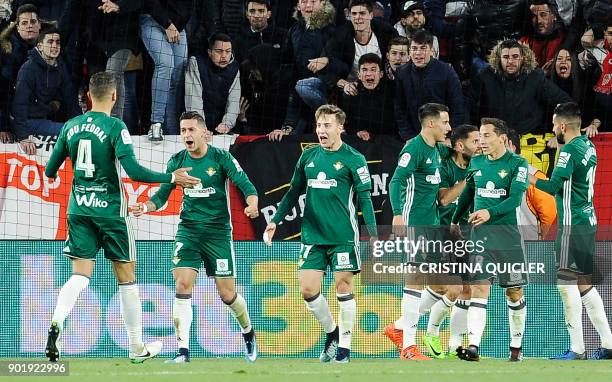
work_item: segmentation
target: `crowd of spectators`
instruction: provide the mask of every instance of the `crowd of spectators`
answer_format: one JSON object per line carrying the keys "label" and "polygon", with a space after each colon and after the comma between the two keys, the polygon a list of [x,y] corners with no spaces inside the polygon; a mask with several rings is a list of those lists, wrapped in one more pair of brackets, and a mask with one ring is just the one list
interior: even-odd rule
{"label": "crowd of spectators", "polygon": [[154,143],[178,133],[177,116],[186,109],[204,114],[208,128],[216,134],[269,135],[270,139],[313,132],[313,110],[325,103],[339,104],[347,113],[346,133],[368,141],[380,133],[406,140],[418,134],[417,110],[423,103],[434,102],[449,106],[452,127],[471,122],[477,124],[481,117],[501,118],[520,134],[522,144],[533,142],[552,148],[556,146],[549,119],[555,104],[574,100],[581,106],[587,135],[612,130],[612,0],[411,0],[405,1],[335,0],[0,0],[0,142],[19,142],[25,153],[33,153],[32,136],[57,134],[64,121],[86,110],[88,103],[86,85],[91,74],[104,70],[115,73],[118,79],[118,99],[112,114],[124,120],[132,134],[145,135]]}

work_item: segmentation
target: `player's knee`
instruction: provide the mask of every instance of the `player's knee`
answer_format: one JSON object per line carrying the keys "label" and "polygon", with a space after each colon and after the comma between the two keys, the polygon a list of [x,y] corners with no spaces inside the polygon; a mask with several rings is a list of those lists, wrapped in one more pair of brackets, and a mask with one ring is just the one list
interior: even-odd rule
{"label": "player's knee", "polygon": [[523,289],[521,288],[510,288],[506,289],[506,295],[509,301],[510,301],[514,303],[519,301],[524,295]]}
{"label": "player's knee", "polygon": [[320,293],[320,288],[312,285],[307,285],[304,284],[300,285],[300,292],[304,300],[309,299],[316,295]]}
{"label": "player's knee", "polygon": [[461,294],[463,289],[461,285],[450,285],[445,289],[447,289],[445,295],[446,293],[447,298],[448,298],[452,301],[456,300],[460,295]]}
{"label": "player's knee", "polygon": [[190,294],[192,293],[193,285],[190,281],[181,279],[179,279],[175,281],[176,293],[183,294]]}

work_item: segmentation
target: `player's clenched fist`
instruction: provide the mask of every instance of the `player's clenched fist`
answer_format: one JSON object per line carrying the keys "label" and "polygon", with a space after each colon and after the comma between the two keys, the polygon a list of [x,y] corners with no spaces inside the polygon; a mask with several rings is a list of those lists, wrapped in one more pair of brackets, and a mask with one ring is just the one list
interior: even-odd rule
{"label": "player's clenched fist", "polygon": [[258,217],[259,216],[258,203],[258,197],[254,195],[251,195],[246,198],[247,206],[244,211],[245,215],[250,218],[253,219]]}
{"label": "player's clenched fist", "polygon": [[157,207],[156,206],[153,202],[149,201],[148,201],[144,203],[137,203],[134,205],[130,207],[130,211],[134,214],[133,215],[137,217],[147,213],[150,212],[156,211]]}
{"label": "player's clenched fist", "polygon": [[200,179],[189,175],[187,172],[193,169],[190,167],[187,168],[179,168],[173,172],[174,178],[173,184],[174,183],[185,188],[189,188],[201,183]]}

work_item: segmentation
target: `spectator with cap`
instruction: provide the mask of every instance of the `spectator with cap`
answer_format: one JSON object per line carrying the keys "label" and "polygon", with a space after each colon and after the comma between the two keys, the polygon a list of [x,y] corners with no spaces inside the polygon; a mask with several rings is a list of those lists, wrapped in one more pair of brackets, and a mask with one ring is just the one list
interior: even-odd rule
{"label": "spectator with cap", "polygon": [[[402,5],[401,18],[394,26],[400,36],[406,37],[410,40],[412,35],[416,32],[425,28],[427,22],[424,5],[422,1],[418,1],[408,0]],[[439,58],[439,43],[437,37],[433,35],[433,57],[437,59]]]}

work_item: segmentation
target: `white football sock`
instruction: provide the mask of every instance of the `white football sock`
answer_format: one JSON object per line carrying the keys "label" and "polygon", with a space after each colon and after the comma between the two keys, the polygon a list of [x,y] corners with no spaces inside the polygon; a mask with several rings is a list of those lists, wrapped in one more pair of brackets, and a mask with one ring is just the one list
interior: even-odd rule
{"label": "white football sock", "polygon": [[406,298],[402,300],[404,314],[403,327],[403,349],[416,344],[416,335],[418,322],[420,317],[419,308],[421,297],[421,290],[409,289],[404,289],[404,295]]}
{"label": "white football sock", "polygon": [[428,321],[427,334],[429,336],[439,336],[440,327],[445,318],[448,313],[450,308],[455,305],[455,302],[451,301],[444,295],[440,300],[435,303],[431,308],[429,317]]}
{"label": "white football sock", "polygon": [[241,333],[249,333],[252,329],[250,317],[248,311],[247,305],[245,299],[239,294],[237,292],[234,301],[229,304],[226,304],[232,314],[236,319],[238,323],[241,328]]}
{"label": "white football sock", "polygon": [[486,325],[487,313],[487,298],[471,298],[470,305],[468,309],[467,320],[468,333],[469,345],[480,346],[481,339]]}
{"label": "white football sock", "polygon": [[121,312],[128,335],[130,352],[137,354],[141,354],[143,352],[144,346],[142,339],[142,306],[137,285],[134,283],[127,283],[125,284],[119,284],[120,298],[120,304]]}
{"label": "white football sock", "polygon": [[607,319],[603,302],[597,290],[593,287],[582,296],[582,301],[586,309],[588,316],[599,335],[601,340],[601,346],[607,349],[612,349],[612,334]]}
{"label": "white football sock", "polygon": [[52,322],[56,322],[59,326],[60,330],[63,329],[63,325],[66,318],[73,308],[81,292],[88,286],[90,279],[83,275],[77,274],[73,274],[62,287],[58,296],[57,303],[52,318]]}
{"label": "white football sock", "polygon": [[332,316],[326,299],[320,293],[304,301],[305,302],[307,309],[311,311],[326,333],[330,333],[334,331],[337,325],[334,321]]}
{"label": "white football sock", "polygon": [[405,293],[406,289],[405,287],[403,290],[401,302],[401,315],[394,323],[394,327],[399,330],[403,330],[404,311],[405,301],[407,297],[407,294]]}
{"label": "white football sock", "polygon": [[351,344],[352,334],[357,313],[357,306],[353,294],[337,294],[337,297],[339,305],[339,341],[338,346],[342,348],[351,349]]}
{"label": "white football sock", "polygon": [[521,348],[525,329],[526,316],[527,312],[526,308],[525,297],[522,297],[518,302],[512,302],[507,298],[508,311],[509,327],[511,337],[511,341],[510,346],[514,348]]}
{"label": "white football sock", "polygon": [[449,351],[455,351],[458,347],[462,345],[463,341],[463,336],[467,331],[467,320],[468,310],[470,302],[469,300],[457,300],[455,305],[452,309],[450,316],[450,324]]}
{"label": "white football sock", "polygon": [[419,307],[419,314],[422,315],[428,312],[433,305],[443,297],[431,289],[432,288],[426,287],[421,296]]}
{"label": "white football sock", "polygon": [[565,284],[560,280],[557,286],[563,303],[564,318],[570,339],[570,350],[576,353],[581,354],[585,352],[585,347],[583,334],[582,315],[582,303],[578,286],[575,283],[571,284]]}
{"label": "white football sock", "polygon": [[192,303],[191,294],[177,294],[174,300],[173,309],[173,318],[178,345],[179,348],[184,348],[189,349],[190,337],[190,329],[193,318]]}

